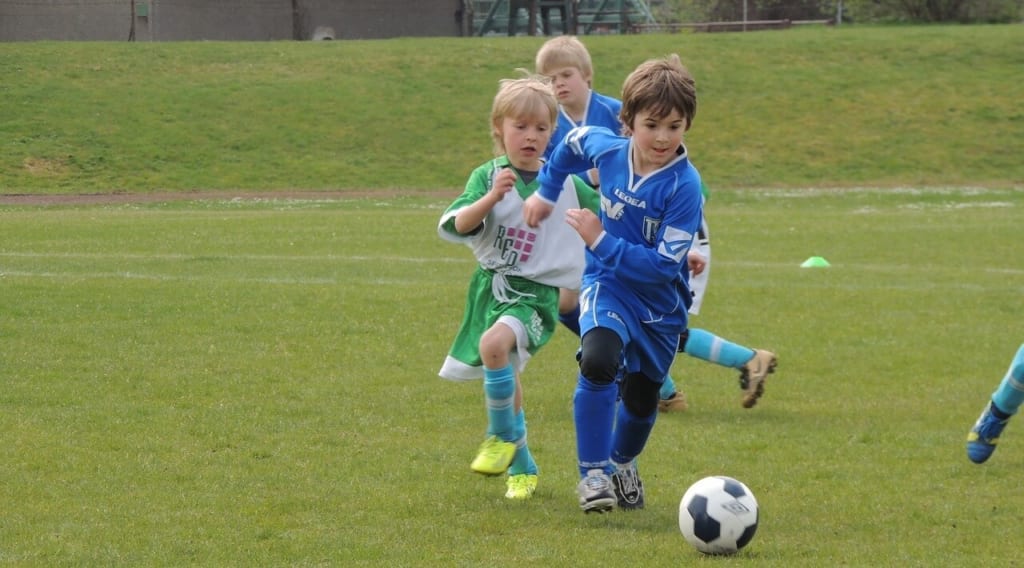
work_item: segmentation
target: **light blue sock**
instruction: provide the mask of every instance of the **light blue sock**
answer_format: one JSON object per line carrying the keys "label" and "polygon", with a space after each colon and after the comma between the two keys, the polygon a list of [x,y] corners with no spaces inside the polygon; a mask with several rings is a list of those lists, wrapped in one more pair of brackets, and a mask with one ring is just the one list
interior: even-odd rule
{"label": "light blue sock", "polygon": [[730,342],[705,330],[690,328],[689,336],[685,345],[685,353],[697,358],[724,366],[739,369],[752,359],[755,353],[753,349]]}
{"label": "light blue sock", "polygon": [[613,425],[615,418],[616,399],[618,394],[618,384],[613,382],[609,384],[596,384],[579,374],[574,397],[574,418],[576,430],[578,465],[582,479],[590,469],[610,470],[610,456]]}
{"label": "light blue sock", "polygon": [[515,430],[516,438],[515,442],[517,447],[516,453],[508,471],[509,475],[528,474],[536,475],[538,472],[538,468],[530,451],[527,444],[527,433],[525,417],[525,413],[522,409],[515,415]]}
{"label": "light blue sock", "polygon": [[515,377],[511,365],[498,369],[484,368],[484,379],[483,383],[489,424],[487,431],[489,435],[496,435],[499,439],[510,442],[516,440],[514,403],[515,385]]}
{"label": "light blue sock", "polygon": [[671,375],[666,375],[666,376],[659,392],[659,396],[661,400],[667,400],[673,396],[676,392],[675,384]]}
{"label": "light blue sock", "polygon": [[1006,374],[992,396],[992,402],[1003,412],[1010,415],[1015,414],[1024,401],[1024,344],[1019,349]]}

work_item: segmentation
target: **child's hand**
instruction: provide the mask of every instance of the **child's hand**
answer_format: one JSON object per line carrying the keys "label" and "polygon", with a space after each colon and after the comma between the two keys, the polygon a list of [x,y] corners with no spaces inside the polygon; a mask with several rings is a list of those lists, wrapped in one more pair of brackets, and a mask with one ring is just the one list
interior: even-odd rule
{"label": "child's hand", "polygon": [[494,178],[493,184],[489,192],[490,196],[494,203],[501,201],[506,193],[514,190],[517,177],[515,172],[509,168],[502,168],[497,173]]}
{"label": "child's hand", "polygon": [[705,257],[695,250],[689,250],[687,258],[688,268],[692,275],[692,276],[696,276],[702,273],[706,267],[707,262]]}
{"label": "child's hand", "polygon": [[545,219],[549,216],[553,208],[551,204],[543,200],[534,194],[527,198],[524,204],[523,211],[524,219],[528,226],[535,228]]}
{"label": "child's hand", "polygon": [[566,214],[566,222],[577,231],[585,243],[588,247],[592,245],[604,231],[603,227],[599,218],[595,213],[588,209],[569,209]]}

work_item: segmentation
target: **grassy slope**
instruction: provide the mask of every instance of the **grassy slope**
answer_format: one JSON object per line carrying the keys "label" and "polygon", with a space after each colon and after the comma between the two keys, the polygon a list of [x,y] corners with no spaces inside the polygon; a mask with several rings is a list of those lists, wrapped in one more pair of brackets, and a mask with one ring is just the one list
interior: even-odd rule
{"label": "grassy slope", "polygon": [[[488,157],[490,149],[486,121],[496,81],[530,65],[542,38],[450,38],[304,43],[29,43],[0,45],[0,95],[0,192],[54,193],[212,189],[350,189],[399,188],[411,191],[461,187],[470,168]],[[596,64],[595,88],[616,95],[623,77],[642,59],[678,51],[698,78],[702,104],[690,138],[691,151],[706,177],[717,187],[769,187],[1018,184],[1024,182],[1024,110],[1024,83],[1016,79],[1024,61],[1023,26],[869,28],[848,27],[737,34],[692,34],[586,38]]]}

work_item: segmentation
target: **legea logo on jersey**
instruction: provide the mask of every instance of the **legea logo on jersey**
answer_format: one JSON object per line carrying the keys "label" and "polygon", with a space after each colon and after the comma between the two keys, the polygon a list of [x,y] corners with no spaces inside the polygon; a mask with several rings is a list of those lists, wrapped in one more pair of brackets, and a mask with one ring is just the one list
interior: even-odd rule
{"label": "legea logo on jersey", "polygon": [[509,266],[528,261],[537,238],[537,234],[531,231],[511,227],[499,226],[493,247],[500,252],[501,257],[505,262]]}
{"label": "legea logo on jersey", "polygon": [[624,214],[627,205],[641,209],[647,209],[646,200],[640,199],[629,194],[623,191],[619,188],[615,188],[612,193],[615,197],[619,199],[619,202],[613,204],[612,200],[604,195],[600,197],[601,209],[607,218],[614,220],[620,220]]}
{"label": "legea logo on jersey", "polygon": [[613,220],[619,220],[624,215],[625,203],[617,203],[613,205],[610,199],[602,195],[600,199],[601,210],[604,212],[606,217]]}
{"label": "legea logo on jersey", "polygon": [[641,209],[647,209],[646,200],[638,198],[623,191],[619,188],[615,188],[613,191],[614,195],[622,201],[634,207]]}

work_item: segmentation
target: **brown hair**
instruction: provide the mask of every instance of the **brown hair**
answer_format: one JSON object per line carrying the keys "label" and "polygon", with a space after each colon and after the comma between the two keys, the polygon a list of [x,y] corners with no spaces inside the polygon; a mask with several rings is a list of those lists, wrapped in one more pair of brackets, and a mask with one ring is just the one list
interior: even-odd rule
{"label": "brown hair", "polygon": [[697,110],[697,98],[695,80],[675,53],[665,58],[647,60],[636,68],[625,80],[622,90],[622,105],[619,118],[625,128],[632,130],[634,120],[639,112],[644,111],[649,112],[658,118],[663,118],[675,110],[686,120],[686,130],[691,126]]}

